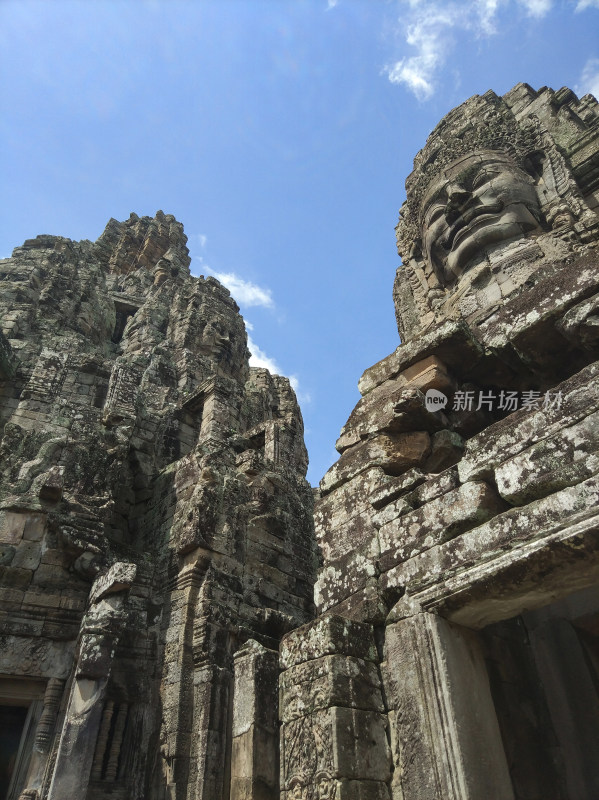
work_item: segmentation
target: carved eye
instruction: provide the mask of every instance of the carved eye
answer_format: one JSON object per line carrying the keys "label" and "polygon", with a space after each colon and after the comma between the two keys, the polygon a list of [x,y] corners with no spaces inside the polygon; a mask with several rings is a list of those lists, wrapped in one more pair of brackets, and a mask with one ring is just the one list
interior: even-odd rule
{"label": "carved eye", "polygon": [[500,173],[496,170],[492,170],[487,168],[483,168],[475,175],[472,181],[472,191],[476,190],[487,184],[495,177]]}
{"label": "carved eye", "polygon": [[446,207],[445,203],[438,202],[428,207],[424,215],[424,222],[426,225],[430,225],[434,223],[442,216],[444,212]]}

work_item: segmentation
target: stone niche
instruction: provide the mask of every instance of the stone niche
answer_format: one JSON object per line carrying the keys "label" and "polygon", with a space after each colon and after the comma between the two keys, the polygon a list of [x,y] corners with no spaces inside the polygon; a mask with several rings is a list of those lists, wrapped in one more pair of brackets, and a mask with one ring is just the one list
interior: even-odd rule
{"label": "stone niche", "polygon": [[[591,800],[599,796],[596,753],[599,746],[599,334],[599,107],[591,95],[579,99],[569,90],[533,89],[521,83],[501,98],[491,92],[470,99],[440,122],[415,160],[396,234],[402,262],[393,291],[401,343],[389,356],[365,371],[359,383],[362,396],[336,442],[341,457],[322,479],[314,514],[321,561],[315,589],[317,621],[287,636],[282,643],[282,789],[298,796],[388,796],[398,800]],[[310,726],[326,712],[331,722],[327,768],[335,787],[321,793],[317,777],[321,768]],[[334,750],[349,732],[357,709],[379,720],[380,737],[365,721],[356,727],[346,762]],[[300,727],[305,755],[298,756],[292,726]],[[372,647],[355,650],[356,629]]]}

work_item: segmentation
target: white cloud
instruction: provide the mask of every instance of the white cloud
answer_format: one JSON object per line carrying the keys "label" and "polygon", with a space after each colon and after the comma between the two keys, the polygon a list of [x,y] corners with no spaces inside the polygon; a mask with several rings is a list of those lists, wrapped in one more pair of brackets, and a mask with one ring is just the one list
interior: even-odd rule
{"label": "white cloud", "polygon": [[241,305],[249,307],[252,306],[260,306],[268,308],[274,308],[274,303],[270,289],[261,287],[243,279],[234,273],[222,273],[210,270],[211,274],[219,280],[231,293],[236,301]]}
{"label": "white cloud", "polygon": [[338,5],[339,0],[327,0],[327,10],[329,10],[333,8]]}
{"label": "white cloud", "polygon": [[576,9],[577,12],[585,10],[588,8],[599,8],[599,0],[579,0]]}
{"label": "white cloud", "polygon": [[[283,375],[283,372],[276,360],[270,357],[254,342],[252,338],[248,334],[248,348],[250,352],[249,366],[253,367],[266,368],[271,374],[278,375]],[[289,381],[295,392],[298,402],[305,405],[311,402],[311,397],[309,393],[305,392],[301,389],[298,377],[295,375],[289,375]],[[252,330],[253,326],[246,321],[246,328]]]}
{"label": "white cloud", "polygon": [[[528,16],[540,18],[552,9],[553,0],[453,0],[446,2],[439,0],[398,0],[398,5],[401,10],[396,29],[407,46],[413,49],[413,54],[404,56],[384,69],[392,83],[403,84],[421,101],[429,99],[437,88],[437,77],[444,66],[454,46],[451,35],[452,31],[468,31],[475,37],[489,36],[497,32],[498,11],[513,2],[521,6]],[[599,3],[599,0],[579,0],[579,3]]]}
{"label": "white cloud", "polygon": [[290,375],[289,378],[290,383],[295,392],[298,402],[302,405],[306,405],[310,403],[312,399],[309,392],[304,392],[300,387],[299,378],[295,375]]}
{"label": "white cloud", "polygon": [[248,348],[250,351],[250,356],[249,363],[251,367],[258,367],[267,369],[272,374],[282,375],[282,371],[276,361],[268,356],[260,348],[252,339],[248,334]]}
{"label": "white cloud", "polygon": [[476,8],[480,22],[480,26],[482,33],[489,35],[495,32],[495,17],[500,6],[505,0],[477,0]]}
{"label": "white cloud", "polygon": [[517,0],[526,10],[529,16],[540,17],[544,16],[551,10],[552,4],[552,0]]}
{"label": "white cloud", "polygon": [[403,83],[421,101],[430,98],[434,92],[434,79],[438,70],[445,60],[448,31],[457,24],[461,12],[452,4],[442,7],[439,3],[428,0],[416,3],[408,1],[414,12],[410,15],[411,21],[406,27],[405,39],[407,44],[417,50],[415,55],[403,58],[387,68],[389,80],[393,83]]}
{"label": "white cloud", "polygon": [[206,247],[207,241],[207,237],[205,234],[200,233],[196,234],[190,234],[188,237],[188,242],[190,249],[194,249],[196,244],[203,249]]}
{"label": "white cloud", "polygon": [[588,93],[592,94],[599,99],[599,58],[591,58],[586,63],[581,75],[580,82],[575,88],[578,95],[582,96]]}

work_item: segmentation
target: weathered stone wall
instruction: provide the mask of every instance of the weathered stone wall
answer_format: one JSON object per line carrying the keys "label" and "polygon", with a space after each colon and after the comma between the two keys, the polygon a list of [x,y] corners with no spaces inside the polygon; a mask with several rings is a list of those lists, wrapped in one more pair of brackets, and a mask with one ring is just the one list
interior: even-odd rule
{"label": "weathered stone wall", "polygon": [[[307,464],[300,411],[288,380],[249,366],[244,323],[228,291],[212,278],[192,278],[182,225],[160,211],[154,219],[132,215],[125,223],[111,220],[96,243],[43,235],[24,243],[1,267],[0,413],[4,434],[0,445],[1,591],[0,705],[14,701],[14,675],[31,685],[41,681],[40,718],[32,723],[34,743],[9,795],[34,797],[218,798],[227,796],[232,778],[243,779],[238,738],[233,742],[235,690],[244,692],[234,656],[250,639],[256,647],[277,649],[282,634],[311,619],[314,555],[311,490],[304,478]],[[245,759],[255,759],[258,745],[247,740],[242,749]],[[278,782],[270,783],[271,797],[278,793]]]}
{"label": "weathered stone wall", "polygon": [[[392,763],[385,787],[396,800],[596,797],[599,788],[593,749],[599,742],[598,650],[599,501],[599,339],[596,332],[599,297],[599,107],[591,95],[580,100],[569,90],[535,92],[521,84],[501,99],[492,93],[473,98],[442,120],[416,159],[397,231],[402,263],[393,289],[402,344],[389,356],[366,371],[358,383],[362,396],[336,442],[341,457],[322,479],[314,516],[322,561],[314,593],[320,620],[290,635],[298,641],[322,621],[341,618],[365,626],[373,635]],[[284,673],[282,708],[300,690]],[[334,704],[349,709],[355,691],[350,683]],[[282,770],[288,792],[297,769],[291,762]],[[318,794],[311,769],[303,781],[307,795]],[[372,759],[384,752],[372,739]]]}

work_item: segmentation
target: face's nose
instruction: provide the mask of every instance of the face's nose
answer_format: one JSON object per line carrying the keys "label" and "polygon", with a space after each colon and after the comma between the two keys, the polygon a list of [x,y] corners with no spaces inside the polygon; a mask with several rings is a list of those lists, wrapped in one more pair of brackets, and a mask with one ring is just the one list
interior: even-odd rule
{"label": "face's nose", "polygon": [[451,205],[461,205],[470,196],[470,192],[458,183],[450,183],[447,189],[448,203]]}
{"label": "face's nose", "polygon": [[461,185],[457,183],[452,183],[448,185],[446,192],[448,200],[447,204],[446,219],[451,224],[458,217],[460,212],[471,196],[471,193]]}

